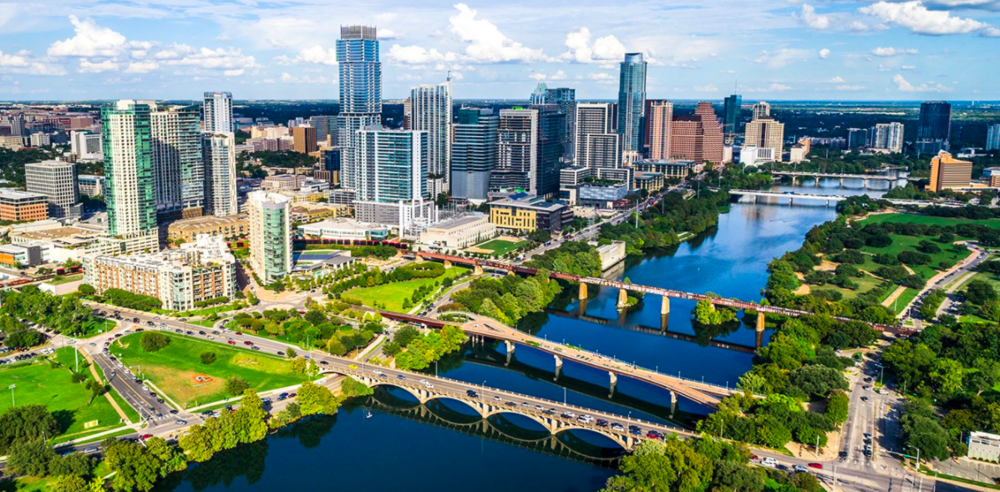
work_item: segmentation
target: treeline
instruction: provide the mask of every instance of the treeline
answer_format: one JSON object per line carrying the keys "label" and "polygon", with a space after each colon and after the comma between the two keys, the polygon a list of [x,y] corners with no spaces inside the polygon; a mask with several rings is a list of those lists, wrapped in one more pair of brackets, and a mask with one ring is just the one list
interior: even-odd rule
{"label": "treeline", "polygon": [[91,328],[95,318],[90,308],[85,306],[77,296],[56,296],[40,290],[37,286],[29,285],[19,290],[8,290],[0,292],[3,303],[3,312],[8,315],[0,317],[3,329],[9,335],[29,329],[17,320],[29,321],[52,329],[65,335],[77,335],[84,334]]}
{"label": "treeline", "polygon": [[464,332],[456,326],[447,325],[439,330],[430,332],[422,335],[416,328],[409,326],[404,327],[395,334],[393,340],[385,344],[384,351],[387,355],[395,357],[396,368],[403,370],[421,370],[425,369],[445,355],[459,350],[467,338]]}
{"label": "treeline", "polygon": [[451,294],[453,302],[442,307],[441,311],[454,310],[465,310],[493,318],[502,323],[512,325],[528,313],[540,311],[551,302],[561,290],[561,286],[549,278],[548,270],[540,270],[534,277],[522,277],[511,275],[498,279],[490,277],[479,278],[473,281],[468,288]]}
{"label": "treeline", "polygon": [[638,444],[632,454],[623,458],[619,468],[621,474],[608,479],[602,492],[645,491],[717,491],[760,492],[766,490],[774,490],[784,492],[820,492],[824,490],[816,477],[808,473],[788,473],[783,471],[752,466],[749,462],[752,454],[746,446],[714,439],[710,436],[686,441],[670,437],[664,442],[649,440]]}
{"label": "treeline", "polygon": [[309,349],[318,348],[333,355],[342,356],[353,350],[366,346],[383,327],[378,321],[368,320],[357,329],[334,314],[348,308],[346,304],[338,302],[328,303],[326,310],[312,303],[304,315],[293,309],[284,310],[278,309],[261,312],[241,313],[235,315],[229,326],[235,329],[284,339]]}
{"label": "treeline", "polygon": [[370,270],[363,268],[360,274],[325,287],[322,292],[332,294],[338,294],[356,287],[372,287],[389,283],[400,282],[420,278],[434,278],[445,274],[445,269],[442,264],[431,262],[424,262],[420,263],[414,263],[398,267],[388,272],[377,269]]}
{"label": "treeline", "polygon": [[535,268],[584,276],[599,276],[601,272],[601,259],[595,248],[584,241],[565,241],[557,248],[548,250],[544,254],[536,256],[524,263],[525,266]]}
{"label": "treeline", "polygon": [[152,312],[162,307],[162,302],[157,297],[134,293],[116,288],[110,288],[105,290],[101,298],[102,301],[116,306],[143,311]]}

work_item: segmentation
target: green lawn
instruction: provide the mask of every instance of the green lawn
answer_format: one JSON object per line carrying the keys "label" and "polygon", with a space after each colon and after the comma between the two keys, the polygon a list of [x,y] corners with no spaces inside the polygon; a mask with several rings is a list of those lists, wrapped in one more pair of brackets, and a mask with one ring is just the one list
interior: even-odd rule
{"label": "green lawn", "polygon": [[822,286],[810,285],[811,290],[830,290],[840,292],[843,296],[844,300],[852,299],[859,295],[868,291],[878,285],[881,281],[868,275],[857,278],[852,277],[851,280],[859,284],[859,288],[855,290],[846,289],[830,284]]}
{"label": "green lawn", "polygon": [[[171,338],[168,346],[156,352],[143,352],[138,343],[140,334],[132,334],[121,338],[113,344],[111,352],[134,370],[141,368],[142,375],[151,381],[174,401],[185,408],[220,400],[230,396],[225,394],[225,379],[238,375],[248,382],[252,388],[261,391],[298,384],[308,379],[305,375],[292,372],[290,361],[279,356],[245,349],[240,337],[235,337],[240,348],[165,332]],[[214,352],[218,359],[208,366],[201,363],[199,355],[204,352]],[[198,375],[209,377],[208,381],[195,380]]]}
{"label": "green lawn", "polygon": [[46,282],[52,285],[59,285],[76,281],[84,279],[82,274],[75,274],[77,275],[59,276],[55,277],[51,279]]}
{"label": "green lawn", "polygon": [[946,226],[964,224],[974,224],[985,225],[994,228],[1000,229],[1000,221],[992,219],[985,219],[981,220],[973,219],[940,217],[912,214],[897,213],[895,214],[877,214],[856,222],[859,227],[867,224],[880,223],[909,223]]}
{"label": "green lawn", "polygon": [[915,289],[907,288],[899,295],[894,303],[887,307],[898,315],[902,312],[906,305],[914,299],[919,291]]}
{"label": "green lawn", "polygon": [[514,242],[496,239],[476,246],[476,248],[493,251],[492,256],[501,256],[524,244],[526,241]]}
{"label": "green lawn", "polygon": [[175,316],[182,317],[187,317],[208,316],[214,314],[221,314],[236,309],[233,304],[223,304],[225,305],[220,305],[193,310],[175,313]]}
{"label": "green lawn", "polygon": [[[937,265],[942,261],[947,261],[954,264],[967,257],[970,253],[966,248],[962,247],[961,252],[952,250],[954,245],[938,243],[935,238],[924,236],[908,236],[891,234],[892,244],[883,248],[878,248],[867,246],[863,247],[863,251],[876,254],[881,253],[890,254],[894,256],[903,251],[919,252],[917,248],[920,241],[928,241],[938,246],[942,251],[929,255],[931,259],[931,265],[909,265],[914,272],[922,276],[925,280],[929,279],[937,273]],[[867,262],[862,268],[868,268],[877,269],[878,265],[873,262],[870,266]]]}
{"label": "green lawn", "polygon": [[[0,368],[0,387],[5,389],[5,397],[0,398],[0,412],[6,411],[12,404],[8,387],[15,384],[14,402],[19,406],[32,404],[45,405],[56,418],[60,427],[60,435],[52,437],[78,438],[86,435],[111,429],[122,425],[118,414],[104,396],[96,397],[89,406],[90,394],[85,388],[83,383],[72,383],[70,368],[75,366],[74,347],[65,347],[58,350],[54,357],[64,366],[54,368],[46,361],[29,363],[13,364]],[[81,354],[79,359],[81,368],[90,377],[89,369],[84,369],[86,361]],[[87,428],[85,424],[96,422],[94,426]]]}
{"label": "green lawn", "polygon": [[387,284],[371,287],[356,287],[344,292],[342,296],[358,299],[366,306],[373,306],[376,301],[385,306],[385,309],[392,311],[402,311],[403,300],[410,298],[416,290],[425,285],[432,284],[436,281],[440,282],[446,278],[454,278],[469,270],[466,268],[454,266],[446,270],[443,275],[433,278],[425,278]]}

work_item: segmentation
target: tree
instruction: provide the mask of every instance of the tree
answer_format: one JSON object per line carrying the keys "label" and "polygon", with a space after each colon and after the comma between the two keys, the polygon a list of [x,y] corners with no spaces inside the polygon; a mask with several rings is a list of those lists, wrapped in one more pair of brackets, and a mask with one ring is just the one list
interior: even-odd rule
{"label": "tree", "polygon": [[713,482],[718,489],[728,491],[751,492],[760,492],[764,490],[765,486],[765,475],[742,462],[726,461],[716,461]]}
{"label": "tree", "polygon": [[242,394],[250,387],[248,382],[239,376],[233,376],[226,380],[225,386],[226,392],[230,395],[234,396]]}
{"label": "tree", "polygon": [[997,292],[988,282],[980,280],[972,280],[966,284],[966,289],[962,293],[963,297],[969,302],[974,304],[981,305],[989,301],[993,301],[997,300]]}
{"label": "tree", "polygon": [[7,336],[4,341],[4,345],[13,349],[17,349],[28,348],[39,345],[44,342],[45,337],[38,331],[20,327],[8,332]]}
{"label": "tree", "polygon": [[56,454],[44,439],[39,438],[30,440],[16,442],[10,447],[7,464],[7,473],[15,475],[21,474],[30,476],[43,477],[47,475],[49,463],[56,458]]}
{"label": "tree", "polygon": [[286,352],[286,356],[291,359],[297,358],[296,357],[297,353],[293,348],[289,347],[285,352]]}
{"label": "tree", "polygon": [[91,296],[96,293],[96,289],[92,286],[88,284],[79,284],[77,291],[86,296]]}
{"label": "tree", "polygon": [[826,417],[836,424],[841,424],[847,420],[849,409],[849,399],[843,391],[835,390],[829,395],[825,412]]}
{"label": "tree", "polygon": [[58,434],[59,428],[56,419],[47,411],[45,406],[39,405],[26,405],[8,409],[0,417],[0,454],[7,454],[14,442],[24,442],[48,438]]}
{"label": "tree", "polygon": [[167,346],[170,341],[169,337],[162,333],[147,331],[142,334],[140,338],[140,345],[145,352],[155,352]]}
{"label": "tree", "polygon": [[48,490],[51,492],[79,492],[88,490],[88,482],[83,478],[79,476],[62,476],[57,479]]}
{"label": "tree", "polygon": [[211,351],[205,351],[200,354],[200,359],[201,363],[205,365],[209,365],[213,363],[217,360],[217,356],[215,352]]}
{"label": "tree", "polygon": [[297,399],[303,416],[313,415],[321,413],[326,414],[331,414],[335,413],[338,407],[338,403],[335,397],[328,388],[316,384],[311,381],[307,381],[300,386]]}
{"label": "tree", "polygon": [[932,365],[932,370],[929,375],[930,379],[937,387],[942,392],[946,394],[952,394],[962,389],[962,381],[965,370],[960,362],[946,358],[937,358]]}
{"label": "tree", "polygon": [[106,463],[111,470],[117,472],[111,479],[111,488],[116,491],[135,491],[148,492],[161,476],[160,471],[162,463],[142,445],[136,442],[128,441],[120,441],[113,438],[109,438],[104,441],[103,445]]}
{"label": "tree", "polygon": [[848,385],[840,370],[820,365],[806,365],[792,372],[790,376],[790,383],[807,394],[822,396],[826,396],[831,390],[836,389],[846,390]]}

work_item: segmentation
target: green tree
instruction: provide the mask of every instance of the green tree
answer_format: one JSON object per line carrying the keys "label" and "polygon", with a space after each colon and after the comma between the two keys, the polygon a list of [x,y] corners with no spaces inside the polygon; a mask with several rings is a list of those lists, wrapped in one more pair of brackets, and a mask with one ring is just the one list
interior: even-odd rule
{"label": "green tree", "polygon": [[830,419],[830,421],[838,425],[846,422],[849,410],[849,397],[842,391],[837,390],[830,393],[827,402],[827,407],[825,411],[826,417]]}
{"label": "green tree", "polygon": [[242,394],[250,387],[248,382],[239,376],[233,376],[226,380],[225,389],[228,394],[234,396]]}
{"label": "green tree", "polygon": [[80,284],[77,291],[86,296],[91,296],[96,293],[96,289],[92,286],[88,284]]}
{"label": "green tree", "polygon": [[338,407],[338,403],[335,397],[328,388],[316,384],[311,381],[307,381],[300,386],[297,399],[303,416],[318,414],[331,414],[335,413]]}
{"label": "green tree", "polygon": [[49,463],[57,457],[55,453],[46,441],[39,439],[34,439],[23,441],[18,441],[9,449],[6,473],[14,475],[24,475],[42,477],[47,476]]}
{"label": "green tree", "polygon": [[120,441],[110,437],[103,442],[105,461],[111,471],[116,472],[111,479],[111,486],[113,490],[127,492],[133,491],[148,492],[158,479],[162,477],[163,463],[143,445],[133,441]]}
{"label": "green tree", "polygon": [[200,354],[200,360],[202,364],[207,365],[213,364],[217,359],[217,354],[212,351],[205,351]]}
{"label": "green tree", "polygon": [[7,454],[14,443],[46,439],[56,435],[60,431],[57,421],[47,410],[45,406],[39,405],[25,405],[10,408],[0,416],[0,454]]}
{"label": "green tree", "polygon": [[745,462],[723,461],[716,461],[713,482],[717,490],[745,492],[760,492],[764,490],[765,486],[765,474],[749,466]]}
{"label": "green tree", "polygon": [[140,338],[140,345],[145,352],[155,352],[167,346],[170,341],[169,337],[162,333],[147,331],[148,332],[143,332]]}
{"label": "green tree", "polygon": [[830,391],[835,389],[846,390],[848,385],[840,370],[820,365],[811,364],[802,367],[794,371],[790,374],[790,383],[802,391],[807,394],[822,396],[826,396]]}

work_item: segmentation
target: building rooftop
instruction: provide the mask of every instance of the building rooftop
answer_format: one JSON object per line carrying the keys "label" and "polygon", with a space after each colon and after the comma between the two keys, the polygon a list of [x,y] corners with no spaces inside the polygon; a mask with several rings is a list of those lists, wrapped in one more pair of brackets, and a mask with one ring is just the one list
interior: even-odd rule
{"label": "building rooftop", "polygon": [[490,202],[488,203],[492,206],[502,206],[518,208],[526,208],[541,211],[546,211],[553,212],[568,206],[560,202],[549,202],[542,198],[532,197],[525,193],[517,193],[509,197]]}
{"label": "building rooftop", "polygon": [[6,189],[0,189],[0,198],[17,200],[32,199],[38,199],[47,200],[47,196],[42,194],[16,190]]}
{"label": "building rooftop", "polygon": [[462,227],[489,219],[485,214],[476,212],[466,215],[445,220],[437,223],[428,227],[427,231],[452,229]]}
{"label": "building rooftop", "polygon": [[247,220],[247,214],[237,214],[226,216],[206,216],[198,217],[176,221],[170,224],[169,228],[173,230],[182,231],[189,229],[200,229],[210,227],[226,225]]}

